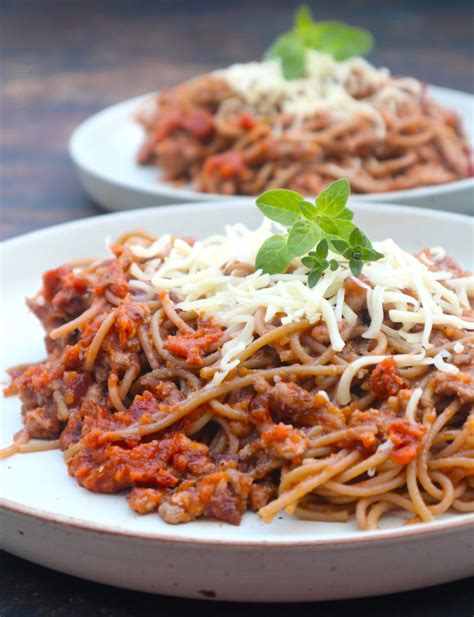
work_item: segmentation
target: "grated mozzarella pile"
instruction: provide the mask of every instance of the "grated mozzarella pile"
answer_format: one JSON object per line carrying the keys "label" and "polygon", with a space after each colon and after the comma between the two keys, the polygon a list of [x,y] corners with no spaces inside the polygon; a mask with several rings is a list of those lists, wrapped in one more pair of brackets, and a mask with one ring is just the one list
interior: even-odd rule
{"label": "grated mozzarella pile", "polygon": [[[360,114],[372,120],[382,135],[385,130],[385,123],[376,105],[390,106],[392,112],[396,112],[399,103],[421,95],[422,89],[420,82],[414,79],[402,78],[394,79],[386,68],[378,69],[362,58],[353,58],[338,62],[331,55],[311,50],[307,50],[306,73],[303,78],[288,80],[283,75],[281,64],[278,59],[232,65],[213,74],[224,80],[250,105],[262,114],[280,111],[293,115],[296,119],[310,116],[320,111],[328,111],[350,115]],[[361,90],[371,93],[362,100],[356,98],[350,93]]]}
{"label": "grated mozzarella pile", "polygon": [[[306,319],[313,324],[326,323],[332,348],[339,352],[346,346],[341,334],[344,324],[353,325],[358,317],[346,302],[344,280],[352,274],[341,256],[329,254],[340,262],[339,270],[325,272],[314,288],[307,286],[307,269],[296,259],[291,273],[268,275],[259,270],[246,276],[233,275],[230,264],[237,262],[253,265],[260,246],[272,233],[270,221],[265,221],[258,229],[251,231],[241,224],[226,227],[225,234],[212,236],[191,246],[182,240],[165,235],[149,247],[131,246],[132,253],[145,260],[143,265],[133,264],[131,285],[146,291],[173,290],[181,299],[176,308],[186,311],[192,311],[229,329],[234,335],[222,346],[219,370],[214,374],[213,383],[219,383],[239,362],[237,356],[253,341],[256,334],[256,313],[261,307],[265,307],[264,320],[270,323],[277,317],[283,325]],[[434,345],[430,342],[433,325],[450,324],[458,328],[474,330],[474,322],[463,319],[463,310],[469,308],[468,296],[473,296],[473,276],[454,279],[450,272],[433,272],[423,263],[389,239],[374,243],[374,248],[385,256],[382,260],[365,264],[363,273],[366,278],[359,283],[367,288],[368,311],[371,321],[363,337],[373,340],[385,335],[409,346],[411,353],[395,355],[395,360],[399,367],[433,363],[440,370],[453,374],[459,370],[450,362],[451,354],[443,350],[433,358],[425,353]],[[338,403],[346,404],[350,401],[350,387],[353,378],[362,367],[379,363],[388,356],[370,355],[350,363],[341,377],[337,394]],[[383,323],[387,315],[397,327],[390,327]]]}

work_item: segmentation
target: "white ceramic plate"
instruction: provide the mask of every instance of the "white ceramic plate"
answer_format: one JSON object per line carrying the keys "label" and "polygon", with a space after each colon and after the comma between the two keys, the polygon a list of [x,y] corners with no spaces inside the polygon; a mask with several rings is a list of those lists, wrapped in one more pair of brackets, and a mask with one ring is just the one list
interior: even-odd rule
{"label": "white ceramic plate", "polygon": [[[202,193],[187,187],[176,188],[169,182],[160,181],[158,168],[151,166],[143,167],[136,164],[135,157],[144,136],[142,128],[133,118],[137,108],[152,95],[148,94],[112,106],[90,117],[75,130],[70,140],[69,151],[84,189],[97,202],[109,210],[120,210],[194,201],[208,201],[212,199],[223,199],[222,195]],[[469,214],[473,213],[474,195],[474,179],[470,178],[442,185],[387,193],[372,194],[354,197],[364,201],[402,203]],[[474,96],[458,91],[430,86],[430,93],[441,104],[458,112],[474,147]]]}
{"label": "white ceramic plate", "polygon": [[[474,514],[444,516],[433,523],[399,527],[400,520],[388,520],[381,531],[362,532],[352,523],[317,523],[281,517],[269,525],[262,524],[256,515],[248,513],[239,528],[210,521],[198,521],[182,526],[169,526],[156,515],[140,517],[129,509],[124,497],[93,494],[79,487],[68,475],[59,451],[20,455],[0,462],[0,527],[2,545],[7,551],[52,568],[96,581],[151,592],[185,596],[247,601],[298,601],[344,598],[393,592],[439,583],[474,574]],[[6,242],[2,248],[3,300],[0,313],[2,367],[44,357],[41,328],[24,306],[24,298],[38,290],[42,271],[75,258],[106,255],[105,239],[141,225],[158,234],[165,232],[205,236],[222,230],[224,224],[241,221],[254,228],[261,218],[251,200],[223,201],[134,211],[83,220],[29,234]],[[410,251],[441,244],[467,267],[471,267],[474,220],[463,216],[378,203],[376,218],[372,205],[352,203],[358,221],[373,239],[391,236]],[[7,445],[20,426],[19,400],[12,398],[2,400],[0,444]]]}

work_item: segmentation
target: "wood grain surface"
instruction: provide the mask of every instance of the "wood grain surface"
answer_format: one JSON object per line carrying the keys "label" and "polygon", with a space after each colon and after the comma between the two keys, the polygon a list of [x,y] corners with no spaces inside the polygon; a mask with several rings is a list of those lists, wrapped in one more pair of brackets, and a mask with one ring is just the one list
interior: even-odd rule
{"label": "wood grain surface", "polygon": [[[288,0],[246,1],[216,0],[122,1],[58,0],[2,0],[0,26],[1,44],[0,147],[1,163],[0,194],[1,237],[5,238],[53,224],[102,213],[80,189],[67,154],[67,140],[77,124],[105,106],[154,89],[169,86],[194,75],[237,61],[257,59],[276,34],[287,27],[297,3]],[[299,617],[351,615],[369,617],[472,617],[474,609],[474,578],[431,589],[380,598],[292,607],[263,605],[215,604],[151,596],[109,588],[69,577],[23,561],[5,553],[0,553],[0,617],[173,617],[185,614],[213,616],[280,617],[296,610]],[[334,3],[323,0],[311,3],[318,18],[340,18],[375,32],[378,44],[371,57],[372,62],[390,67],[394,73],[413,75],[430,83],[471,91],[474,85],[472,49],[473,2],[463,1],[405,0],[394,2],[379,0],[362,0]]]}
{"label": "wood grain surface", "polygon": [[[288,0],[247,1],[215,0],[123,1],[57,0],[3,0],[0,26],[2,43],[1,142],[1,237],[8,237],[49,225],[101,213],[81,190],[67,154],[67,143],[73,129],[91,114],[110,104],[154,89],[172,85],[192,76],[239,60],[244,61],[259,58],[272,39],[289,25],[293,11],[299,3]],[[377,45],[370,59],[375,63],[390,67],[394,73],[414,75],[427,82],[467,90],[473,90],[472,35],[472,2],[406,0],[395,2],[376,0],[340,2],[334,10],[330,1],[313,2],[315,15],[324,19],[337,17],[368,29],[376,35]]]}
{"label": "wood grain surface", "polygon": [[287,617],[291,616],[298,617],[472,617],[474,579],[466,579],[458,582],[406,593],[373,598],[331,602],[272,605],[210,602],[202,600],[191,600],[152,595],[123,590],[88,582],[49,570],[0,552],[0,617]]}

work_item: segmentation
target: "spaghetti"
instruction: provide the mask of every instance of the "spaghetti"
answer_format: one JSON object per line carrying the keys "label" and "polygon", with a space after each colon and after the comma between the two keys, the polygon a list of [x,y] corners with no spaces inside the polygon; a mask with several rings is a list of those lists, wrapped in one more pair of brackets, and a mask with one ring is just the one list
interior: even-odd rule
{"label": "spaghetti", "polygon": [[157,165],[165,179],[179,184],[190,183],[198,191],[224,194],[256,195],[269,189],[286,187],[307,196],[318,193],[336,178],[345,177],[350,180],[353,191],[359,193],[386,192],[446,183],[472,175],[470,151],[459,120],[454,112],[442,107],[428,96],[425,87],[415,79],[392,77],[386,69],[376,69],[360,57],[338,63],[328,55],[308,50],[306,77],[300,79],[285,80],[278,59],[234,65],[226,69],[198,77],[175,88],[163,91],[139,111],[137,117],[147,134],[137,157],[141,165]]}
{"label": "spaghetti", "polygon": [[347,521],[352,514],[361,529],[375,529],[385,512],[403,510],[411,521],[429,521],[447,511],[474,512],[474,323],[469,299],[473,279],[438,248],[411,256],[389,241],[374,244],[385,258],[367,265],[358,280],[342,267],[336,272],[327,272],[312,290],[305,283],[304,268],[297,259],[286,274],[268,275],[254,271],[255,251],[269,230],[265,226],[253,232],[239,225],[227,229],[227,234],[199,242],[167,236],[157,239],[143,232],[128,233],[112,246],[113,259],[75,263],[44,273],[42,290],[27,303],[47,330],[47,361],[11,370],[12,382],[6,393],[20,395],[24,428],[1,456],[61,448],[70,475],[89,491],[112,493],[127,491],[130,507],[142,514],[156,511],[168,523],[183,523],[203,516],[238,524],[247,509],[256,511],[268,523],[281,511],[312,521]]}

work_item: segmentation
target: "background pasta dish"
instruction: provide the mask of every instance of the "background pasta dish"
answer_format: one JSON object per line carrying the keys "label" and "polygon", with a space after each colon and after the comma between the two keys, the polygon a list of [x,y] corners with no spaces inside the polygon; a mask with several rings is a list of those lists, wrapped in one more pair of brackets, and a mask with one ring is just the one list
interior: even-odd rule
{"label": "background pasta dish", "polygon": [[455,111],[443,108],[427,94],[425,85],[412,78],[392,76],[388,70],[376,68],[360,57],[371,47],[368,33],[339,24],[340,33],[334,22],[316,23],[303,11],[298,14],[294,30],[276,41],[263,61],[239,64],[201,76],[159,94],[138,112],[138,118],[147,134],[138,156],[140,165],[158,165],[166,179],[178,184],[189,183],[199,191],[223,194],[256,195],[267,189],[287,187],[309,196],[323,189],[334,179],[345,177],[351,181],[353,191],[360,193],[386,192],[445,183],[472,176],[469,148]]}

